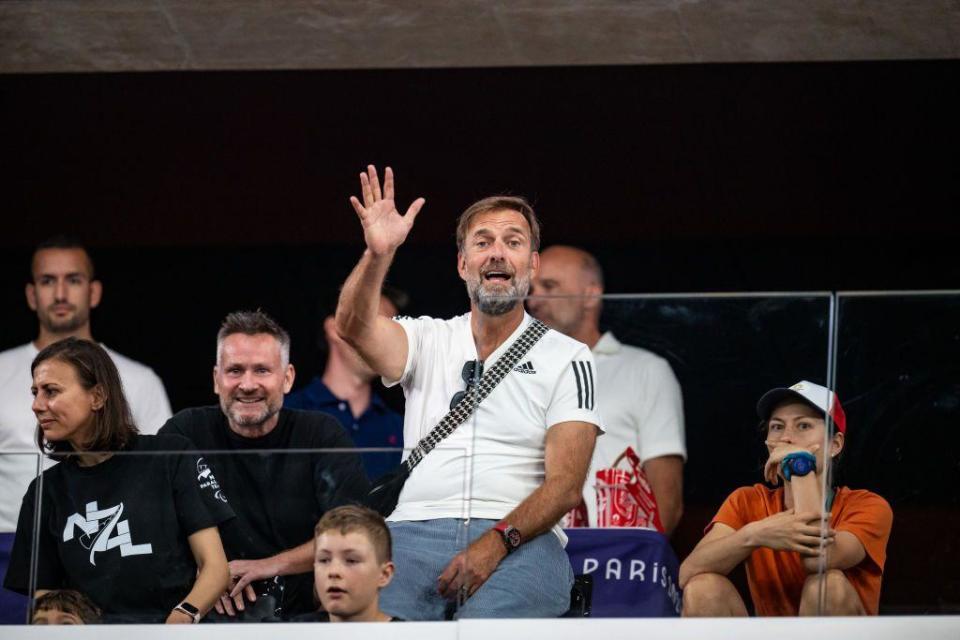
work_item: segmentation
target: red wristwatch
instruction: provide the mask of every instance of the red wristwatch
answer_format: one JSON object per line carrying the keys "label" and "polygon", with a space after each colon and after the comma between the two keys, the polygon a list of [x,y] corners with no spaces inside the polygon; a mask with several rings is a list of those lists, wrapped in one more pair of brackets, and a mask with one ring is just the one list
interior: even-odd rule
{"label": "red wristwatch", "polygon": [[508,553],[509,554],[516,550],[522,544],[522,537],[520,531],[511,525],[504,521],[500,521],[492,528],[499,533]]}

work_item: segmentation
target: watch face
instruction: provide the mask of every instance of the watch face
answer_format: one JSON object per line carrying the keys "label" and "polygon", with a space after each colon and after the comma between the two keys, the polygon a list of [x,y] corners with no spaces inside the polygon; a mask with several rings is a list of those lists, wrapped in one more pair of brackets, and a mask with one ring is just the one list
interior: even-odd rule
{"label": "watch face", "polygon": [[793,474],[802,476],[807,474],[813,469],[813,463],[809,460],[805,458],[798,458],[791,460],[791,465]]}
{"label": "watch face", "polygon": [[178,606],[183,609],[191,615],[195,616],[200,612],[197,608],[191,604],[187,602],[183,602]]}
{"label": "watch face", "polygon": [[510,546],[515,548],[520,546],[521,540],[521,536],[520,531],[513,527],[509,527],[503,532]]}

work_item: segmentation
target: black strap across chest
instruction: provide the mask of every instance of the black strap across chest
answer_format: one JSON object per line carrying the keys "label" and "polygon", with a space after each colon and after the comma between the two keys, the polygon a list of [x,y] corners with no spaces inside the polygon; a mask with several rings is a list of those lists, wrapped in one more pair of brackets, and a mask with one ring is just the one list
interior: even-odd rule
{"label": "black strap across chest", "polygon": [[534,319],[495,364],[484,373],[478,383],[466,393],[459,403],[450,410],[431,432],[421,439],[403,464],[410,471],[419,464],[423,457],[437,446],[441,441],[447,437],[471,415],[478,406],[529,351],[550,328],[538,320]]}

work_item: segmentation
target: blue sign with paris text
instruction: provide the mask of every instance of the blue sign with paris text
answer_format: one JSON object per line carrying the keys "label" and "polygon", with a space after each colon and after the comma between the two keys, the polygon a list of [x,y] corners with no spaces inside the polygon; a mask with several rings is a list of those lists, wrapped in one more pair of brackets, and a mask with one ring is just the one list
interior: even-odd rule
{"label": "blue sign with paris text", "polygon": [[679,562],[666,537],[656,531],[633,528],[575,528],[564,530],[569,538],[567,549],[575,574],[589,574],[593,580],[591,617],[675,617],[681,615],[682,595],[678,583]]}

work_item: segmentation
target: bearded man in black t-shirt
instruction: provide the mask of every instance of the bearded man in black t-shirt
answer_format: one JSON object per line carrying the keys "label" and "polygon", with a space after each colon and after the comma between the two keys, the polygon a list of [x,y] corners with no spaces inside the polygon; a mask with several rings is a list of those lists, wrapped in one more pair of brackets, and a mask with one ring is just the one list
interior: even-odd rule
{"label": "bearded man in black t-shirt", "polygon": [[160,432],[186,435],[200,451],[227,450],[234,453],[207,456],[213,472],[238,517],[220,528],[234,586],[216,604],[217,612],[237,619],[258,620],[275,615],[274,608],[262,606],[273,596],[280,616],[286,618],[315,609],[312,592],[313,528],[327,509],[360,501],[370,488],[358,454],[328,450],[353,447],[353,443],[335,418],[322,413],[282,409],[283,397],[292,387],[295,369],[289,362],[290,336],[268,315],[259,311],[229,313],[218,334],[214,384],[220,406],[186,409],[170,419]]}

